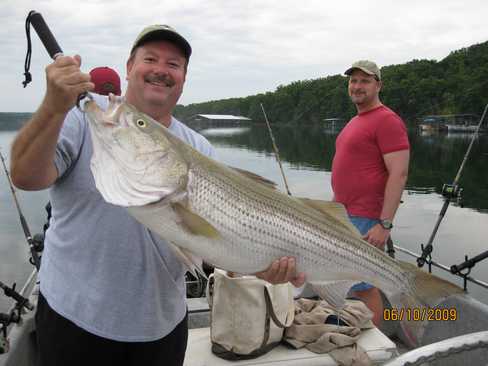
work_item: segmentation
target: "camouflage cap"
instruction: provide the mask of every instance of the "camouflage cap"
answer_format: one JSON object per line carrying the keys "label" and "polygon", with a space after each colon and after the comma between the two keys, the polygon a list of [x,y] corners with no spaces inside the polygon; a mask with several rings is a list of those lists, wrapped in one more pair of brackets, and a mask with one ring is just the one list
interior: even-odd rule
{"label": "camouflage cap", "polygon": [[361,60],[353,63],[351,67],[345,71],[345,75],[351,75],[354,70],[354,69],[358,69],[366,73],[366,74],[373,75],[379,80],[381,80],[381,74],[380,70],[376,64],[374,62],[366,60]]}
{"label": "camouflage cap", "polygon": [[191,47],[188,41],[175,30],[171,27],[167,25],[161,25],[157,24],[146,27],[142,30],[137,37],[131,49],[131,55],[135,48],[136,48],[147,42],[157,40],[165,40],[173,43],[177,46],[182,50],[184,55],[187,60],[190,58],[192,51]]}

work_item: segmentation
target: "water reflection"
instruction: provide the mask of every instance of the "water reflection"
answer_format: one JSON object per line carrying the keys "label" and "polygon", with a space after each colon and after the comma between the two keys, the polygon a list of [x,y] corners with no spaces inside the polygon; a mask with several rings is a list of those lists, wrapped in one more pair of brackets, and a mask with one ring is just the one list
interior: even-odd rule
{"label": "water reflection", "polygon": [[250,128],[251,127],[229,127],[227,128],[208,128],[200,130],[199,133],[207,137],[214,136],[224,136],[240,134],[249,132]]}
{"label": "water reflection", "polygon": [[19,129],[32,115],[32,113],[10,113],[0,112],[0,131],[15,131]]}
{"label": "water reflection", "polygon": [[[470,141],[469,139],[440,135],[421,136],[415,131],[410,131],[410,140],[412,144],[412,155],[409,182],[396,217],[393,238],[396,244],[415,252],[420,253],[420,243],[426,243],[430,236],[441,211],[443,200],[440,194],[443,183],[452,182],[456,174]],[[462,262],[465,255],[473,257],[486,249],[486,238],[488,234],[488,176],[483,168],[488,161],[487,136],[482,135],[475,141],[471,157],[466,164],[461,183],[465,190],[465,204],[469,209],[453,204],[446,214],[434,241],[433,259],[448,266]],[[330,170],[335,148],[335,141],[338,131],[332,132],[317,126],[280,127],[273,125],[273,130],[292,195],[326,200],[331,199]],[[230,165],[250,170],[278,183],[281,191],[285,191],[280,172],[274,156],[267,128],[261,125],[251,125],[247,133],[208,136],[209,140],[213,143],[221,160]],[[488,261],[478,264],[473,270],[471,275],[488,283]],[[488,292],[477,285],[470,285],[469,289],[472,296],[488,303]],[[461,285],[461,281],[442,271],[434,269],[436,275]],[[398,252],[398,258],[413,263],[414,259]]]}
{"label": "water reflection", "polygon": [[[440,195],[443,183],[452,183],[466,152],[471,138],[471,134],[421,134],[416,130],[410,130],[409,135],[412,148],[409,176],[407,187],[408,192],[412,194],[417,193],[421,194],[435,192]],[[305,169],[330,171],[338,130],[325,129],[319,126],[281,126],[273,125],[272,127],[282,160],[287,162],[297,169]],[[464,189],[464,205],[477,210],[488,212],[488,176],[485,169],[488,162],[488,135],[481,135],[476,138],[469,158],[464,169],[459,183]],[[239,128],[234,130],[227,128],[223,134],[206,134],[210,141],[217,146],[239,148],[271,155],[273,154],[270,138],[266,126],[258,124],[252,124],[245,130]]]}
{"label": "water reflection", "polygon": [[[418,135],[413,130],[409,135],[412,147],[412,157],[407,185],[411,187],[436,187],[436,192],[440,194],[443,183],[452,183],[465,156],[468,146],[471,141],[471,136],[467,134],[439,134],[426,137]],[[488,161],[486,153],[488,139],[488,135],[481,135],[476,137],[472,150],[464,168],[459,183],[464,190],[463,195],[465,206],[482,211],[488,212],[488,176],[485,168]]]}

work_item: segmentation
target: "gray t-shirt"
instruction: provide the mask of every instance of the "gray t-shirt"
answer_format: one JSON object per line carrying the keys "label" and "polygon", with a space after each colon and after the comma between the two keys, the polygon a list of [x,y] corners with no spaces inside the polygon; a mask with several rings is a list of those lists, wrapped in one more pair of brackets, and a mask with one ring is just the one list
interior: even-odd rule
{"label": "gray t-shirt", "polygon": [[[96,189],[90,167],[92,145],[88,122],[80,111],[73,109],[66,117],[57,145],[55,163],[59,173],[59,178],[49,191],[52,208],[52,217],[50,227],[47,231],[40,275],[41,292],[55,311],[89,332],[105,338],[121,341],[151,341],[164,337],[184,318],[186,311],[186,290],[184,280],[185,269],[164,240],[145,228],[129,215],[126,209],[106,203]],[[215,157],[214,149],[204,137],[172,118],[169,130],[205,155]],[[109,101],[106,97],[95,95],[96,102],[105,109]]]}

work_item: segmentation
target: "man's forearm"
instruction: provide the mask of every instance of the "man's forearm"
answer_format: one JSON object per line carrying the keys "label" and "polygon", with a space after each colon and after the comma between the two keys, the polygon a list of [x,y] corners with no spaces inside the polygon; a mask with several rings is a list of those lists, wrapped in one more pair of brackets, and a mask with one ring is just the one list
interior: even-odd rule
{"label": "man's forearm", "polygon": [[58,174],[54,162],[57,140],[64,120],[68,112],[76,103],[78,96],[82,93],[93,90],[94,85],[90,80],[90,75],[82,73],[80,69],[81,57],[77,55],[73,56],[60,56],[51,64],[46,67],[46,78],[47,84],[46,93],[40,107],[28,123],[19,133],[14,142],[11,153],[11,175],[13,183],[20,188],[28,190],[37,190],[46,188],[55,182]]}
{"label": "man's forearm", "polygon": [[21,189],[32,190],[44,189],[51,185],[57,177],[57,171],[54,164],[54,159],[57,140],[66,114],[51,114],[42,104],[39,109],[21,130],[15,139],[12,148],[10,157],[11,161],[10,167],[12,180],[15,185]]}
{"label": "man's forearm", "polygon": [[402,174],[397,175],[390,175],[387,181],[385,189],[384,199],[383,206],[380,218],[383,219],[393,220],[394,217],[400,203],[402,194],[407,180],[407,176]]}

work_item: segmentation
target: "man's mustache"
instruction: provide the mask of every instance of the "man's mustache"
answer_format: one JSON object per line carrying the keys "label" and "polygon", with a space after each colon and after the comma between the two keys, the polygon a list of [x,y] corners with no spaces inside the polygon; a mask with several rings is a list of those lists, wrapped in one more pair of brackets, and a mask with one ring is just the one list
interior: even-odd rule
{"label": "man's mustache", "polygon": [[145,81],[148,82],[153,82],[165,84],[166,86],[171,87],[175,85],[175,83],[174,79],[167,74],[152,74],[145,77]]}

